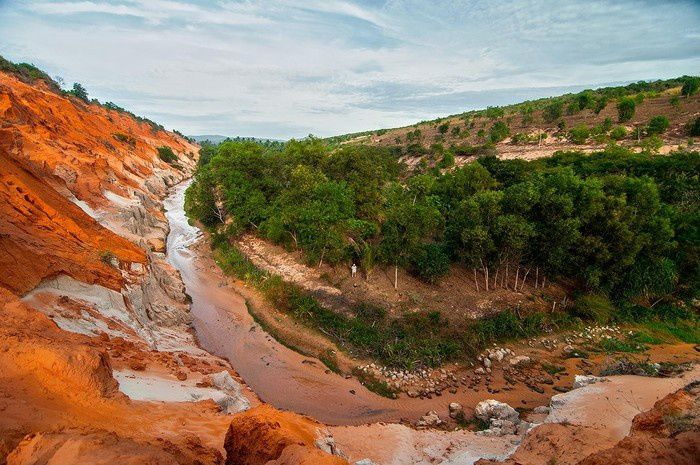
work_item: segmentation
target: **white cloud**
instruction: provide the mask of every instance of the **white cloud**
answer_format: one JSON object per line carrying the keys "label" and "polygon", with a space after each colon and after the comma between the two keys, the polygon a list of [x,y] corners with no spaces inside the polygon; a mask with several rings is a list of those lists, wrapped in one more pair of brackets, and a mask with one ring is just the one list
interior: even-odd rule
{"label": "white cloud", "polygon": [[322,135],[400,125],[493,102],[477,91],[484,91],[500,102],[532,95],[531,88],[541,88],[543,95],[563,86],[667,77],[695,72],[700,64],[700,44],[695,27],[700,21],[700,10],[694,2],[678,2],[671,8],[651,3],[641,7],[633,0],[608,3],[598,0],[553,3],[542,0],[529,0],[510,5],[466,0],[392,0],[387,2],[338,0],[283,0],[275,2],[252,0],[205,2],[165,0],[77,1],[12,1],[0,2],[0,53],[11,59],[34,62],[70,82],[81,81],[96,98],[112,101],[189,133],[217,133],[280,137],[303,136],[310,132]]}

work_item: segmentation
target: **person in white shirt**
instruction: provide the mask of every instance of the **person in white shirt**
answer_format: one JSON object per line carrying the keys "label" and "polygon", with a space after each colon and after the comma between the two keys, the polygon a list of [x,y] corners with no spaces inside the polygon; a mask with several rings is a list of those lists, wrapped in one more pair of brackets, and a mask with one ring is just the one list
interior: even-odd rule
{"label": "person in white shirt", "polygon": [[354,262],[351,267],[351,276],[354,277],[356,276],[357,270],[357,266]]}

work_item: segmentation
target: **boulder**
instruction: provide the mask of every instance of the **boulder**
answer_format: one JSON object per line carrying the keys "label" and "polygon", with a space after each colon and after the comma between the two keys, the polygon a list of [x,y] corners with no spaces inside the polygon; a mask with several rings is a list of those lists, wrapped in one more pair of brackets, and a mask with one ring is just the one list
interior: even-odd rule
{"label": "boulder", "polygon": [[439,426],[443,424],[443,422],[435,411],[430,411],[420,418],[416,424],[417,427],[435,427]]}
{"label": "boulder", "polygon": [[513,422],[517,422],[519,418],[519,413],[509,405],[492,399],[482,401],[476,405],[474,414],[479,419],[490,422],[493,419],[504,420],[508,420]]}
{"label": "boulder", "polygon": [[449,416],[454,419],[457,418],[460,413],[463,413],[463,409],[462,405],[456,402],[451,402],[448,407],[449,411]]}

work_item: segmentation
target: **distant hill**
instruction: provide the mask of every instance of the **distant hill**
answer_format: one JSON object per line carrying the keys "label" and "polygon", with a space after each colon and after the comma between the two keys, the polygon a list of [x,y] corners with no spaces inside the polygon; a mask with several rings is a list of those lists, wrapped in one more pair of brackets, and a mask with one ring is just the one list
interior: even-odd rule
{"label": "distant hill", "polygon": [[331,137],[325,140],[332,144],[361,144],[388,147],[412,167],[421,164],[432,167],[440,163],[447,152],[448,160],[453,157],[458,165],[468,162],[479,156],[493,154],[505,158],[533,159],[553,155],[556,151],[567,150],[593,151],[602,149],[612,142],[639,150],[646,148],[664,153],[689,143],[691,123],[700,115],[700,92],[688,92],[693,95],[681,95],[686,82],[699,82],[699,77],[685,76],[673,79],[648,82],[642,81],[624,86],[606,87],[499,107],[490,107],[398,128],[381,129]]}
{"label": "distant hill", "polygon": [[227,139],[238,140],[254,141],[261,142],[283,142],[282,140],[278,139],[259,138],[253,137],[228,136],[220,135],[194,135],[189,137],[199,143],[206,141],[217,144]]}

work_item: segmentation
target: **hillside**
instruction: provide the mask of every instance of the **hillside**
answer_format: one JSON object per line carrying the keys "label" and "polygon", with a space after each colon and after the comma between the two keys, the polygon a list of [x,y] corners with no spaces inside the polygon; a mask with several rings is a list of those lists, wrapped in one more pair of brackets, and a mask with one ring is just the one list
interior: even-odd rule
{"label": "hillside", "polygon": [[[689,96],[681,95],[683,83],[690,78],[684,77],[665,81],[641,82],[622,87],[603,88],[500,107],[491,107],[393,129],[383,129],[339,136],[326,139],[333,144],[364,144],[392,148],[409,166],[417,166],[422,159],[425,167],[440,164],[446,153],[460,164],[477,156],[495,154],[504,159],[520,158],[529,160],[552,155],[555,151],[568,150],[591,151],[602,148],[612,142],[639,150],[647,146],[667,154],[670,150],[689,144],[689,126],[700,114],[700,93]],[[660,133],[648,130],[650,119],[661,115],[668,119],[668,127]],[[624,116],[621,122],[618,106],[620,101],[634,101],[632,116]]]}

